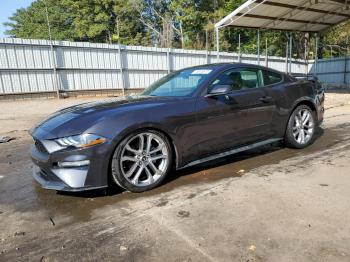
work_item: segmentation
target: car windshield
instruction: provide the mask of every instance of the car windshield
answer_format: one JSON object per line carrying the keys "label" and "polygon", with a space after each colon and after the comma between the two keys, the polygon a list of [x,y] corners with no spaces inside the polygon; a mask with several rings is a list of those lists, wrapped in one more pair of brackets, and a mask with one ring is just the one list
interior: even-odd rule
{"label": "car windshield", "polygon": [[144,92],[140,95],[157,96],[164,96],[181,97],[190,96],[198,87],[201,83],[207,79],[209,75],[212,71],[211,69],[197,68],[193,68],[189,69],[186,69],[172,73],[162,78],[144,90]]}

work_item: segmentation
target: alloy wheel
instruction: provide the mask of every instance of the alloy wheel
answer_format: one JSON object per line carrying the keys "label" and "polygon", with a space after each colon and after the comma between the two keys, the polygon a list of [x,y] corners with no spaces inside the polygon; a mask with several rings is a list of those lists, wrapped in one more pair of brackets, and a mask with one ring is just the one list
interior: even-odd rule
{"label": "alloy wheel", "polygon": [[303,108],[298,111],[294,118],[293,131],[292,129],[293,136],[296,142],[302,145],[307,144],[311,139],[313,135],[314,129],[314,121],[312,115],[312,113],[307,109]]}
{"label": "alloy wheel", "polygon": [[149,132],[144,132],[134,136],[128,140],[122,150],[120,161],[121,170],[124,177],[126,179],[132,184],[136,186],[146,186],[154,184],[157,181],[165,174],[169,164],[169,153],[165,142],[159,135]]}

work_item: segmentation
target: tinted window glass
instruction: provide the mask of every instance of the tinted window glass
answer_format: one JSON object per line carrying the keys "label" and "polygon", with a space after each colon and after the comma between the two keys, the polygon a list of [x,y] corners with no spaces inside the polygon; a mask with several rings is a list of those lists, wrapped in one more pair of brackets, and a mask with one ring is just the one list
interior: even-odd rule
{"label": "tinted window glass", "polygon": [[218,85],[230,85],[232,90],[240,90],[241,88],[240,78],[240,74],[239,72],[235,72],[231,70],[227,71],[222,74],[215,80],[213,82],[209,88],[209,91],[214,87]]}
{"label": "tinted window glass", "polygon": [[243,69],[239,70],[235,69],[236,70],[231,70],[227,71],[222,74],[214,81],[213,82],[209,88],[209,92],[214,86],[221,85],[230,85],[232,90],[238,90],[259,87],[258,72],[258,71],[251,69]]}
{"label": "tinted window glass", "polygon": [[268,71],[263,71],[264,80],[264,84],[267,85],[275,84],[281,82],[282,80],[282,76],[279,74],[274,72]]}
{"label": "tinted window glass", "polygon": [[205,79],[207,79],[212,71],[211,69],[202,68],[194,68],[190,69],[186,69],[168,75],[162,78],[143,91],[142,95],[159,96],[178,96],[178,97],[191,95]]}
{"label": "tinted window glass", "polygon": [[244,88],[254,88],[259,87],[259,84],[258,71],[254,70],[245,69],[240,71],[243,87]]}

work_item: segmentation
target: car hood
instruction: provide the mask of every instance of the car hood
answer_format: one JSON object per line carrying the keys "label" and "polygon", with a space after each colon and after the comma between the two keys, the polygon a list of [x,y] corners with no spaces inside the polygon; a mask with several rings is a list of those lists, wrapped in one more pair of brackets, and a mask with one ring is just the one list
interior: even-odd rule
{"label": "car hood", "polygon": [[99,122],[104,120],[110,116],[120,112],[129,111],[133,109],[144,109],[158,105],[173,100],[172,98],[149,96],[126,96],[128,97],[113,98],[105,100],[80,104],[60,110],[50,115],[31,129],[30,134],[37,139],[51,139],[80,134]]}

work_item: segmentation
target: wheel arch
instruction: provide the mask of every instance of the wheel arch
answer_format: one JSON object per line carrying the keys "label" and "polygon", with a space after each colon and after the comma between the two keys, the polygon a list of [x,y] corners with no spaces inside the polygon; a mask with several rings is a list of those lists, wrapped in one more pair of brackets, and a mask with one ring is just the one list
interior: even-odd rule
{"label": "wheel arch", "polygon": [[170,134],[161,128],[152,125],[148,126],[147,125],[145,126],[140,127],[133,129],[129,129],[125,131],[121,134],[116,137],[114,143],[113,143],[111,152],[110,152],[108,161],[107,166],[107,170],[108,180],[110,180],[111,176],[110,171],[111,173],[111,165],[113,156],[116,149],[121,142],[128,136],[132,133],[141,131],[150,130],[156,131],[164,135],[168,140],[170,144],[173,155],[173,159],[175,167],[176,169],[178,166],[179,157],[178,155],[178,151],[175,143],[174,140]]}
{"label": "wheel arch", "polygon": [[292,108],[289,113],[288,118],[287,125],[291,116],[297,107],[301,105],[305,105],[309,107],[315,113],[317,113],[316,107],[313,101],[309,98],[301,98],[295,102],[291,108]]}
{"label": "wheel arch", "polygon": [[307,98],[303,98],[295,102],[292,108],[292,109],[289,114],[287,121],[285,125],[285,133],[287,132],[288,124],[291,116],[297,107],[302,106],[300,105],[305,105],[309,107],[315,115],[317,112],[315,104],[309,99]]}
{"label": "wheel arch", "polygon": [[310,107],[311,110],[315,113],[316,113],[316,107],[314,103],[310,100],[308,99],[304,99],[306,100],[302,100],[296,103],[297,104],[293,107],[292,111],[291,111],[289,116],[291,116],[291,115],[297,107],[301,105],[305,105],[309,107]]}

